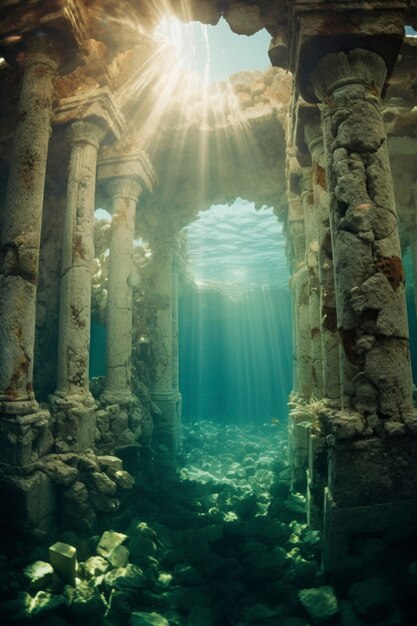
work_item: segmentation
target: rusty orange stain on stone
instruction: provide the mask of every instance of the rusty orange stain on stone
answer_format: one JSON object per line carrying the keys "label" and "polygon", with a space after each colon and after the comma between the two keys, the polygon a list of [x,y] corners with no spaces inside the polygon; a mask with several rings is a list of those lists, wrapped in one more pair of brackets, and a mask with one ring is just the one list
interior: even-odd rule
{"label": "rusty orange stain on stone", "polygon": [[404,283],[405,277],[404,271],[401,259],[395,255],[391,257],[378,257],[376,265],[377,270],[385,275],[388,279],[395,292],[399,285]]}

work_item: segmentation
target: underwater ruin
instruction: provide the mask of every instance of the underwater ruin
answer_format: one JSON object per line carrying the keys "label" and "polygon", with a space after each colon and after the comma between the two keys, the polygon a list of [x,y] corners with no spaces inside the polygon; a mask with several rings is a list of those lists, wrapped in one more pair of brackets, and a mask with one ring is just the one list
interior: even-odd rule
{"label": "underwater ruin", "polygon": [[[417,624],[417,393],[413,384],[417,371],[417,0],[0,0],[0,625],[89,626],[397,626]],[[237,54],[223,36],[215,57],[210,38],[213,32],[235,34],[242,46]],[[262,66],[257,65],[254,38],[262,35]]]}

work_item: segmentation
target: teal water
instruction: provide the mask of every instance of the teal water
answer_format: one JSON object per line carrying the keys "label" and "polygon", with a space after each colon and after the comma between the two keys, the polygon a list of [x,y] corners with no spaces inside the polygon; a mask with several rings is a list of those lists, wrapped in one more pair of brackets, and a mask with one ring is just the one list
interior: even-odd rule
{"label": "teal water", "polygon": [[186,290],[181,298],[179,310],[180,362],[180,388],[183,398],[183,418],[188,419],[209,419],[223,422],[260,423],[286,417],[288,396],[292,385],[291,307],[288,289],[272,288],[252,290],[239,299],[233,299],[218,291]]}

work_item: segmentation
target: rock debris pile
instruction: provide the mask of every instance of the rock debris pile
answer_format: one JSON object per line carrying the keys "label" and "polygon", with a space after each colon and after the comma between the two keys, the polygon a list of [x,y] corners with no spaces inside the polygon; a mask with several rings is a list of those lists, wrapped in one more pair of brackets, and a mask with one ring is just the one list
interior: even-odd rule
{"label": "rock debris pile", "polygon": [[[62,533],[57,540],[75,546],[78,558],[75,585],[65,584],[49,562],[47,547],[37,547],[27,555],[22,545],[19,554],[0,556],[3,565],[0,586],[0,623],[4,625],[34,623],[44,626],[67,626],[80,623],[95,626],[301,626],[320,624],[348,626],[370,624],[407,624],[413,617],[411,601],[417,585],[417,563],[408,564],[408,579],[401,579],[397,543],[391,545],[397,554],[394,571],[387,572],[381,559],[386,559],[387,542],[377,539],[358,540],[357,551],[362,563],[361,571],[352,560],[349,584],[334,580],[332,586],[319,570],[320,533],[309,529],[305,523],[305,501],[302,495],[290,492],[285,432],[282,427],[269,424],[257,427],[216,424],[203,421],[184,426],[185,437],[178,472],[160,464],[146,480],[138,476],[131,498],[118,512],[104,520],[97,536],[82,538],[73,532]],[[402,566],[407,576],[407,564],[405,559]]]}

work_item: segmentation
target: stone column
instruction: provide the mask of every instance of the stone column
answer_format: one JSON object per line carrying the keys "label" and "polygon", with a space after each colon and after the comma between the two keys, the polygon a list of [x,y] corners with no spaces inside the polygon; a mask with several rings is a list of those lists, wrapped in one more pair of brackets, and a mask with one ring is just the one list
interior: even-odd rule
{"label": "stone column", "polygon": [[173,364],[172,369],[173,373],[172,380],[172,385],[173,391],[177,393],[177,399],[178,419],[181,420],[182,408],[182,398],[179,387],[179,314],[178,310],[179,300],[179,254],[177,250],[174,255],[173,264],[172,295],[172,344]]}
{"label": "stone column", "polygon": [[292,291],[293,331],[293,355],[295,367],[293,386],[293,390],[290,396],[290,411],[288,427],[288,449],[289,465],[291,469],[291,487],[298,491],[304,491],[306,484],[306,473],[308,457],[308,426],[305,415],[296,410],[299,404],[310,400],[313,387],[311,361],[311,344],[309,302],[309,275],[305,260],[306,254],[306,241],[305,224],[302,204],[299,196],[291,194],[289,198],[289,238],[292,244],[292,276],[290,280],[290,287]]}
{"label": "stone column", "polygon": [[327,180],[329,193],[338,326],[342,346],[341,361],[342,409],[323,412],[322,423],[327,433],[328,485],[325,491],[324,516],[323,565],[326,571],[341,571],[346,567],[350,534],[380,533],[399,528],[415,528],[417,505],[417,474],[415,460],[417,456],[417,419],[413,413],[411,395],[411,376],[404,288],[404,279],[392,180],[387,151],[386,133],[381,113],[380,95],[386,76],[385,62],[377,53],[355,48],[348,52],[329,53],[319,61],[311,75],[317,96],[322,101],[322,127],[327,166]]}
{"label": "stone column", "polygon": [[57,418],[57,446],[64,451],[71,449],[81,450],[93,446],[95,435],[94,400],[89,391],[89,364],[92,260],[94,255],[93,235],[97,157],[99,145],[105,134],[105,130],[97,124],[89,121],[76,121],[70,126],[69,135],[71,151],[68,180],[66,213],[62,259],[60,298],[57,379],[57,389],[51,400]]}
{"label": "stone column", "polygon": [[120,403],[125,403],[131,400],[131,365],[132,333],[132,289],[130,280],[133,270],[133,255],[135,216],[137,202],[142,189],[139,181],[129,177],[117,177],[107,183],[107,190],[112,204],[112,217],[110,243],[107,312],[106,320],[107,334],[106,369],[105,385],[103,397],[108,401],[116,401]]}
{"label": "stone column", "polygon": [[120,156],[115,150],[99,160],[98,179],[106,185],[106,190],[111,201],[112,215],[109,260],[108,295],[106,323],[107,333],[106,372],[104,391],[102,397],[103,401],[107,403],[130,404],[133,399],[131,384],[132,316],[132,295],[133,255],[136,207],[138,199],[144,187],[152,190],[154,179],[154,174],[147,155],[141,152]]}
{"label": "stone column", "polygon": [[339,338],[337,326],[335,288],[329,212],[329,195],[327,190],[326,165],[320,120],[314,119],[306,123],[304,131],[312,161],[312,184],[314,200],[315,220],[317,235],[317,253],[320,308],[320,331],[322,348],[323,386],[323,396],[327,404],[335,408],[340,407],[340,377]]}
{"label": "stone column", "polygon": [[314,198],[312,184],[312,167],[302,167],[301,188],[301,197],[304,215],[306,240],[306,265],[309,276],[308,296],[309,308],[309,322],[311,349],[311,361],[312,393],[315,398],[321,398],[323,394],[323,370],[321,336],[320,296],[319,291],[318,259],[317,254],[318,245],[317,240],[317,213]]}
{"label": "stone column", "polygon": [[40,237],[45,177],[50,130],[53,89],[60,58],[56,41],[43,33],[28,37],[24,51],[24,70],[18,110],[18,122],[13,143],[0,239],[0,411],[1,417],[0,434],[1,461],[15,465],[27,465],[44,452],[42,432],[46,433],[47,413],[38,409],[32,386],[37,281]]}
{"label": "stone column", "polygon": [[306,244],[305,229],[302,204],[298,196],[291,194],[289,198],[289,238],[292,244],[292,276],[290,280],[290,287],[292,291],[293,335],[293,361],[294,365],[293,380],[293,393],[302,398],[310,398],[312,391],[311,356],[311,344],[309,328],[308,293],[308,272],[305,265],[305,250]]}
{"label": "stone column", "polygon": [[154,259],[155,265],[152,284],[152,298],[156,312],[151,340],[151,351],[153,367],[153,374],[151,387],[152,399],[159,408],[161,413],[155,422],[154,432],[156,448],[162,444],[167,447],[170,455],[174,455],[178,450],[179,442],[180,418],[180,398],[178,388],[178,329],[176,281],[174,266],[174,241],[169,241],[163,246],[154,249]]}
{"label": "stone column", "polygon": [[312,75],[312,80],[317,96],[322,102],[322,127],[328,167],[328,179],[332,217],[332,232],[339,331],[342,343],[342,377],[343,407],[361,412],[374,413],[380,418],[397,420],[411,413],[411,378],[403,272],[392,181],[386,145],[386,134],[381,113],[380,95],[386,76],[385,61],[376,53],[356,48],[348,53],[341,52],[328,54],[320,60]]}
{"label": "stone column", "polygon": [[107,338],[106,353],[106,373],[103,393],[100,398],[102,409],[111,428],[104,431],[106,452],[111,452],[117,449],[119,454],[127,454],[132,462],[137,449],[141,430],[141,414],[136,410],[137,402],[131,386],[132,322],[132,286],[135,281],[134,254],[135,219],[138,199],[144,187],[151,191],[156,178],[147,154],[141,151],[124,153],[122,145],[107,149],[103,149],[98,168],[98,181],[106,191],[111,203],[112,216],[109,251],[108,290],[106,321]]}

